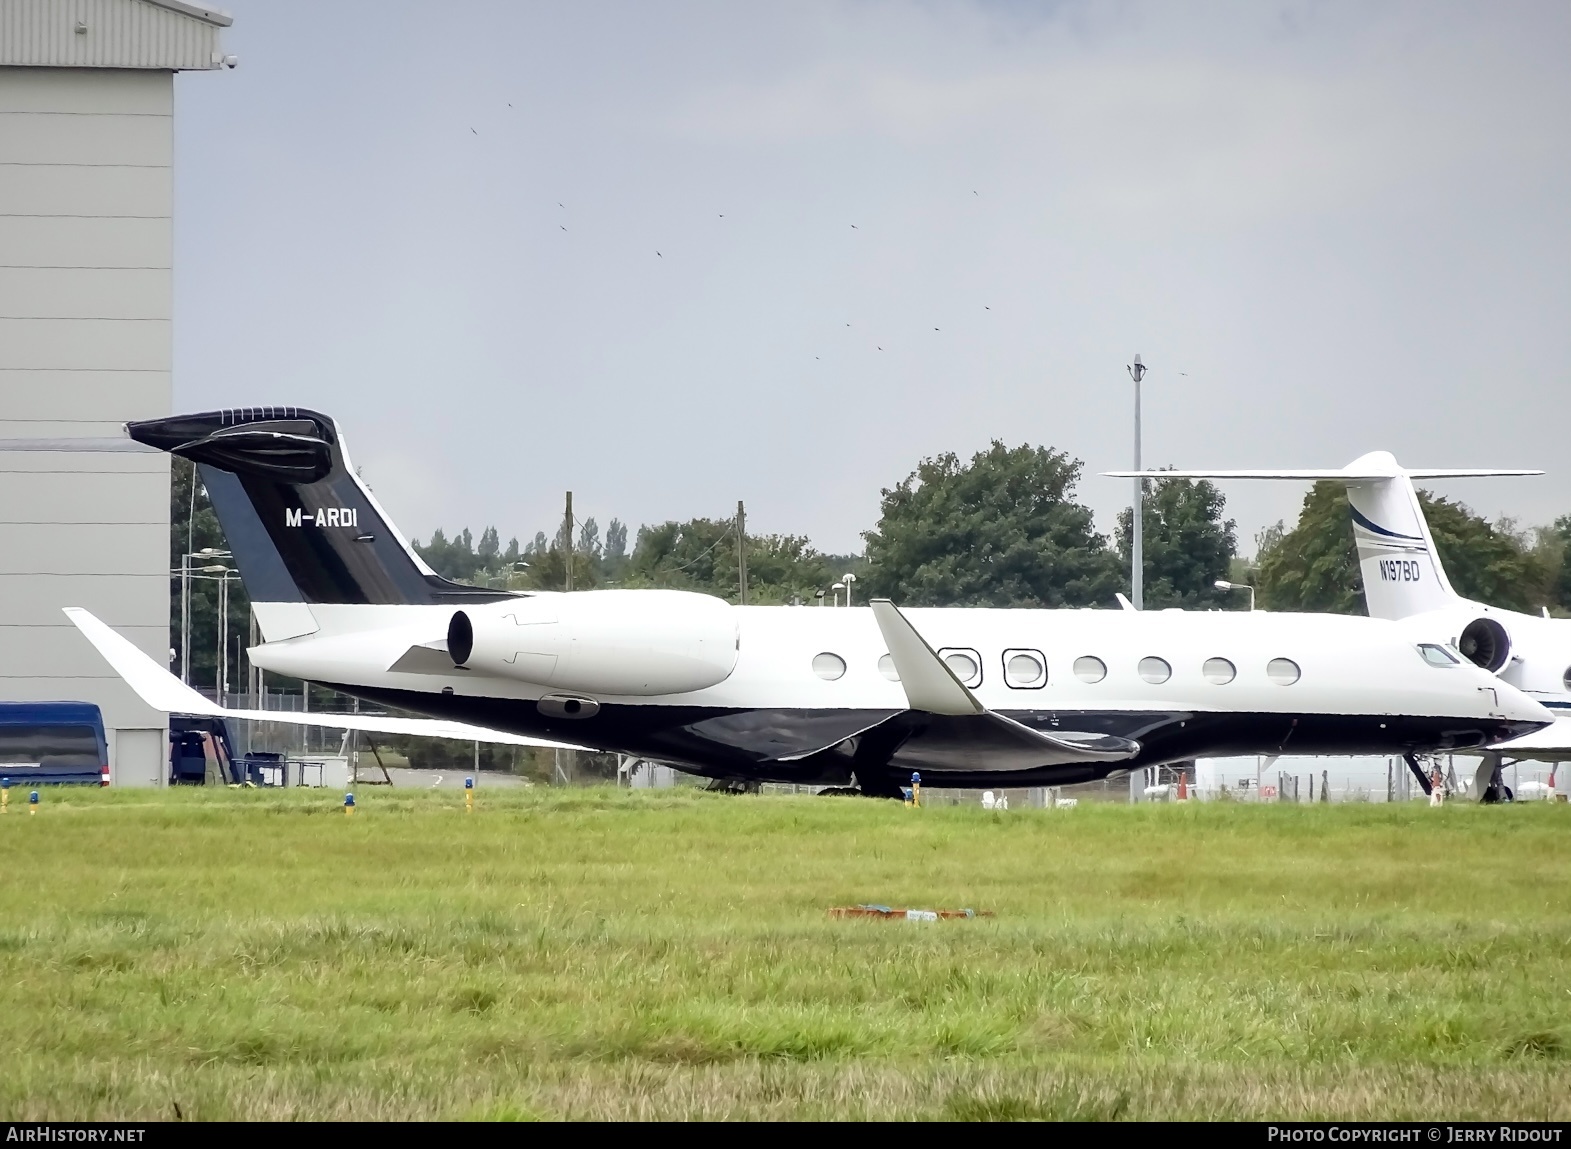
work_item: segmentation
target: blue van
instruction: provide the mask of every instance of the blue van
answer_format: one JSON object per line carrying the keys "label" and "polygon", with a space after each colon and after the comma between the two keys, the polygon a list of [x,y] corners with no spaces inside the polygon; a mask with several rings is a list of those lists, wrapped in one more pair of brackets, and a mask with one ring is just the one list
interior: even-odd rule
{"label": "blue van", "polygon": [[0,702],[0,776],[8,778],[12,786],[25,788],[41,784],[87,784],[107,786],[111,781],[106,736],[99,706],[81,702],[53,701],[48,702]]}

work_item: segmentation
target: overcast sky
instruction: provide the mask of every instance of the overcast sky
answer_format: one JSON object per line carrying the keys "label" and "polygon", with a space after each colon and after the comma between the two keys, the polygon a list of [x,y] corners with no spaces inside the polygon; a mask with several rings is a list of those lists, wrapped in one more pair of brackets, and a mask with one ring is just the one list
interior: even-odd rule
{"label": "overcast sky", "polygon": [[[1146,359],[1146,462],[1196,466],[1333,466],[1380,448],[1415,466],[1539,466],[1548,477],[1448,483],[1438,490],[1533,524],[1571,510],[1567,465],[1571,243],[1571,9],[1563,4],[1324,3],[374,4],[231,1],[237,70],[177,78],[175,407],[298,402],[337,417],[367,478],[408,535],[495,522],[506,536],[553,529],[568,487],[581,514],[636,523],[728,514],[745,498],[752,530],[805,533],[823,550],[858,550],[885,488],[934,452],[972,453],[993,439],[1051,445],[1086,461],[1081,493],[1110,531],[1129,484],[1095,474],[1131,462],[1131,355]],[[1261,526],[1296,513],[1302,486],[1226,486],[1245,552]]]}

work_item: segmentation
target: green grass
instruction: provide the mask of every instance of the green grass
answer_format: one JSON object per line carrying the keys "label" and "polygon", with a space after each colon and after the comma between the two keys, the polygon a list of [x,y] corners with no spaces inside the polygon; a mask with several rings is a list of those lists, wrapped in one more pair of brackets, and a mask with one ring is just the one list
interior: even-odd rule
{"label": "green grass", "polygon": [[[1568,1119],[1571,1103],[1571,810],[1547,806],[1113,806],[1003,814],[849,799],[541,789],[483,793],[470,817],[456,791],[365,792],[352,819],[321,791],[49,791],[36,818],[13,806],[0,823],[0,1117],[17,1118],[194,1118],[655,1117],[1419,1117]],[[865,902],[991,909],[995,918],[932,924],[829,919],[831,906]]]}

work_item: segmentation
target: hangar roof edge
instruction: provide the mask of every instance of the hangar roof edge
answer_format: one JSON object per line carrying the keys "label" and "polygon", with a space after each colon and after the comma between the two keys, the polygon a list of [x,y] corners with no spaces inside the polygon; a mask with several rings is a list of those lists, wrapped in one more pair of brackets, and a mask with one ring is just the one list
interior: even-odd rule
{"label": "hangar roof edge", "polygon": [[61,69],[210,70],[226,66],[219,34],[233,24],[233,16],[219,9],[183,0],[6,0],[0,4],[0,66]]}

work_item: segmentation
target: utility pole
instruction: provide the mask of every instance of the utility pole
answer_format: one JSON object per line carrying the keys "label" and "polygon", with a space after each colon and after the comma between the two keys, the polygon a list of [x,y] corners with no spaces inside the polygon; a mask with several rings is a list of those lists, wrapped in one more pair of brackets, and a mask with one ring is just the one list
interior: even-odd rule
{"label": "utility pole", "polygon": [[738,537],[739,597],[739,605],[747,605],[748,595],[748,586],[746,544],[746,526],[744,501],[738,500],[736,521]]}
{"label": "utility pole", "polygon": [[[1131,576],[1131,603],[1138,610],[1143,609],[1143,478],[1137,476],[1133,481]],[[1147,368],[1142,364],[1140,355],[1136,354],[1132,365],[1127,368],[1134,383],[1134,470],[1141,471],[1141,382]]]}
{"label": "utility pole", "polygon": [[569,593],[574,589],[573,584],[574,575],[573,568],[573,558],[574,554],[573,537],[574,521],[572,503],[572,491],[567,491],[566,496],[564,536],[565,581],[564,590]]}

